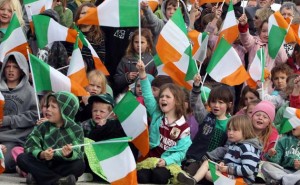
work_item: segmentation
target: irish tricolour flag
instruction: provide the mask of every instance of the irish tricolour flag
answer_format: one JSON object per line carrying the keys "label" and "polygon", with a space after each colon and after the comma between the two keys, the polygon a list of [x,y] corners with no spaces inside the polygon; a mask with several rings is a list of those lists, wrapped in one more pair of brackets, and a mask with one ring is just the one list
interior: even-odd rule
{"label": "irish tricolour flag", "polygon": [[147,121],[147,117],[146,108],[136,100],[136,98],[131,92],[127,92],[120,102],[116,105],[113,111],[117,115],[120,122],[127,136],[133,138],[133,143],[141,153],[144,157],[149,151],[149,138]]}
{"label": "irish tricolour flag", "polygon": [[104,143],[101,140],[98,145],[96,141],[96,143],[92,144],[96,155],[99,161],[99,164],[102,168],[107,180],[113,185],[137,185],[136,163],[133,155],[128,143],[123,141],[123,138],[115,138],[117,139],[106,140],[112,142]]}
{"label": "irish tricolour flag", "polygon": [[51,0],[23,0],[24,6],[25,6],[25,10],[27,15],[27,17],[30,23],[32,20],[32,16],[35,15],[42,13],[43,11],[47,9],[51,9],[53,1]]}
{"label": "irish tricolour flag", "polygon": [[67,91],[72,93],[76,95],[77,96],[88,96],[89,94],[83,87],[60,72],[47,64],[43,61],[34,56],[34,55],[30,54],[30,62],[32,70],[32,75],[33,73],[35,87],[37,92],[45,91],[46,90],[55,92],[62,91]]}
{"label": "irish tricolour flag", "polygon": [[268,24],[268,50],[269,54],[272,59],[275,59],[277,55],[279,50],[282,45],[286,35],[287,34],[288,24],[281,14],[280,12],[275,12],[269,17]]}
{"label": "irish tricolour flag", "polygon": [[96,8],[90,8],[88,9],[88,13],[82,18],[78,20],[77,24],[98,25],[112,27],[137,27],[139,22],[139,17],[138,19],[139,13],[139,0],[106,0]]}
{"label": "irish tricolour flag", "polygon": [[223,83],[231,86],[238,85],[246,81],[249,77],[249,76],[244,67],[239,56],[233,47],[223,38],[222,37],[214,53],[213,54],[206,71],[215,81]]}
{"label": "irish tricolour flag", "polygon": [[83,58],[80,50],[78,46],[78,37],[77,37],[72,54],[71,61],[70,59],[70,64],[68,70],[67,75],[71,80],[75,81],[83,87],[86,87],[89,83],[87,77],[86,71]]}
{"label": "irish tricolour flag", "polygon": [[4,112],[5,99],[1,92],[0,93],[0,119],[3,120]]}
{"label": "irish tricolour flag", "polygon": [[243,181],[244,180],[240,178],[236,179],[231,179],[221,174],[221,172],[217,172],[216,164],[210,161],[208,162],[209,164],[209,169],[211,173],[212,178],[214,185],[243,185],[247,184]]}
{"label": "irish tricolour flag", "polygon": [[13,14],[9,25],[2,41],[0,45],[0,61],[3,62],[3,60],[6,54],[10,52],[15,51],[21,52],[24,56],[27,56],[27,48],[28,46],[27,39],[17,18],[16,14]]}
{"label": "irish tricolour flag", "polygon": [[280,128],[279,133],[282,134],[288,132],[297,127],[300,126],[300,109],[293,108],[291,107],[287,107],[284,113],[283,117],[283,123]]}
{"label": "irish tricolour flag", "polygon": [[77,31],[74,29],[70,29],[60,24],[51,18],[47,16],[41,15],[36,15],[32,17],[34,25],[36,37],[37,37],[37,43],[39,48],[44,48],[46,45],[55,41],[65,41],[73,43],[75,43],[77,35]]}
{"label": "irish tricolour flag", "polygon": [[188,32],[188,36],[191,40],[193,43],[193,47],[192,51],[193,59],[197,60],[201,62],[202,62],[205,60],[207,51],[207,47],[209,35],[207,32],[203,32],[201,33],[195,30],[193,30]]}

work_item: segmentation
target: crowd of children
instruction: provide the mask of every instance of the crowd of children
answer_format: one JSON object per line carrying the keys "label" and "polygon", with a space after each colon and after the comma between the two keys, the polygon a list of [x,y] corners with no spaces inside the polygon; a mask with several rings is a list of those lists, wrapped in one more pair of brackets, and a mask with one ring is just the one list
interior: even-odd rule
{"label": "crowd of children", "polygon": [[[143,184],[184,184],[211,183],[216,178],[211,174],[209,162],[213,161],[216,165],[216,175],[225,175],[233,179],[241,179],[246,185],[258,182],[287,185],[300,184],[300,126],[295,126],[286,133],[280,133],[286,122],[286,109],[291,107],[300,109],[300,47],[298,43],[286,39],[275,58],[268,55],[269,27],[268,19],[274,12],[271,8],[272,0],[257,0],[254,6],[250,0],[242,9],[240,0],[233,1],[233,7],[238,24],[239,37],[232,44],[247,71],[255,59],[257,51],[262,48],[266,56],[264,65],[265,79],[254,86],[246,83],[234,87],[209,79],[202,81],[202,74],[209,62],[217,45],[222,23],[230,7],[228,2],[207,4],[196,1],[192,4],[186,0],[159,0],[157,10],[150,9],[150,1],[144,0],[140,2],[142,28],[111,28],[93,25],[77,24],[78,20],[103,1],[66,1],[54,0],[51,8],[40,13],[67,27],[79,29],[86,38],[110,73],[109,77],[95,68],[93,52],[85,45],[81,50],[87,73],[88,85],[84,87],[90,95],[78,97],[67,91],[51,92],[42,92],[38,106],[26,56],[19,52],[9,52],[1,62],[0,81],[0,90],[5,99],[4,116],[0,121],[0,145],[5,161],[5,173],[17,172],[26,179],[26,184],[61,184],[72,185],[89,175],[89,180],[106,180],[105,175],[96,168],[93,159],[95,154],[76,146],[84,143],[117,138],[127,136],[120,121],[113,111],[119,100],[129,91],[136,97],[137,101],[146,107],[148,118],[149,141],[150,149],[146,156],[141,157],[137,148],[132,143],[128,144],[136,160],[137,182]],[[179,7],[188,31],[196,30],[210,32],[206,58],[201,64],[202,70],[194,76],[192,87],[189,91],[174,83],[172,78],[156,67],[156,43],[164,26]],[[73,49],[72,43],[56,41],[41,49],[36,49],[36,37],[29,24],[28,16],[22,1],[14,0],[0,0],[0,43],[6,39],[5,35],[14,12],[28,38],[32,53],[56,69],[67,66]],[[299,25],[300,15],[297,5],[292,2],[283,2],[279,11],[285,20]],[[294,121],[300,125],[300,117],[297,109]],[[60,71],[66,74],[66,68]]]}

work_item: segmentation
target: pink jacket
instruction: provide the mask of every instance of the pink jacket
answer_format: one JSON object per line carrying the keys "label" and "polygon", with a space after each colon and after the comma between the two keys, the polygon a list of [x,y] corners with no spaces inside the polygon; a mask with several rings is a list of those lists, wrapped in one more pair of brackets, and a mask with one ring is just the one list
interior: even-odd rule
{"label": "pink jacket", "polygon": [[249,53],[248,57],[249,61],[249,65],[247,66],[250,66],[253,61],[257,51],[259,48],[263,47],[265,52],[266,58],[266,67],[271,73],[271,69],[276,65],[281,63],[285,63],[287,61],[288,57],[282,45],[275,60],[271,58],[268,54],[268,43],[263,43],[261,39],[257,36],[254,36],[250,35],[248,27],[248,24],[247,24],[243,26],[239,24],[238,26],[240,33],[240,38],[241,42],[248,52]]}

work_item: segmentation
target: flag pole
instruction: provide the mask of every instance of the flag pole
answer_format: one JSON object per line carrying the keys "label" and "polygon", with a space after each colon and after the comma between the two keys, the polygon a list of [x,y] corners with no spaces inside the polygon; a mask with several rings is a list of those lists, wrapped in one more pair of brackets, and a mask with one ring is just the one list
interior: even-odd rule
{"label": "flag pole", "polygon": [[242,0],[243,8],[243,14],[245,14],[245,0]]}
{"label": "flag pole", "polygon": [[[133,141],[130,139],[126,139],[128,140],[109,140],[101,141],[90,143],[79,144],[77,145],[72,146],[72,150],[74,148],[78,148],[80,147],[89,145],[94,144],[100,144],[115,143],[129,142]],[[54,151],[59,151],[63,149],[61,148],[57,148],[57,149],[52,150]]]}
{"label": "flag pole", "polygon": [[278,141],[280,137],[280,135],[277,136],[273,149],[274,148],[275,149],[277,145]]}
{"label": "flag pole", "polygon": [[41,118],[40,114],[39,103],[37,93],[35,82],[34,76],[31,63],[29,49],[27,46],[27,53],[29,61],[29,65],[31,72],[32,75],[30,76],[32,76],[33,84],[34,91],[36,104],[37,108],[38,116],[39,121]]}
{"label": "flag pole", "polygon": [[[260,55],[262,62],[261,60],[262,66],[262,74],[264,74],[264,62],[263,61],[265,60],[263,55],[262,52],[262,48],[260,48]],[[264,81],[264,75],[262,75],[262,80],[261,78],[262,86],[262,100],[264,96],[264,85],[263,87]]]}
{"label": "flag pole", "polygon": [[59,71],[69,67],[69,65],[65,66],[62,67],[57,69]]}
{"label": "flag pole", "polygon": [[[139,31],[139,37],[138,35],[139,41],[139,60],[142,60],[141,53],[141,7],[139,2],[138,4],[139,9],[138,13],[139,11],[138,15],[139,29],[138,27]],[[133,37],[132,39],[134,39]]]}
{"label": "flag pole", "polygon": [[[205,81],[208,74],[209,73],[206,73],[202,81],[200,89],[202,91],[204,84]],[[204,96],[206,96],[205,94],[204,92]],[[206,98],[207,97],[205,97],[205,98]]]}
{"label": "flag pole", "polygon": [[225,0],[223,0],[222,5],[221,3],[221,7],[222,9],[225,2]]}

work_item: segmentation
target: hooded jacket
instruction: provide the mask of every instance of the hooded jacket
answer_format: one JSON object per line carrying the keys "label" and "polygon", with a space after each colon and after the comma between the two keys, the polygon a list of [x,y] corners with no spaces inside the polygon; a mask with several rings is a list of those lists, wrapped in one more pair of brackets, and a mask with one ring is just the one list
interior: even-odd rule
{"label": "hooded jacket", "polygon": [[[49,148],[56,149],[61,148],[68,144],[72,144],[73,146],[84,143],[84,136],[82,127],[74,121],[75,115],[77,113],[79,106],[79,102],[76,96],[69,92],[62,91],[60,92],[54,93],[48,96],[47,100],[47,104],[50,96],[55,97],[58,103],[64,123],[61,127],[56,127],[55,123],[47,121],[35,127],[31,134],[29,135],[25,145],[25,151],[28,153],[32,153],[32,155],[39,159],[39,154],[43,151]],[[53,160],[69,160],[67,161],[75,160],[83,158],[83,153],[80,147],[76,147],[78,148],[73,148],[72,155],[67,158],[63,156],[61,151],[54,153]]]}
{"label": "hooded jacket", "polygon": [[[158,37],[162,29],[168,20],[166,17],[166,11],[165,13],[167,0],[164,0],[161,6],[162,15],[163,15],[162,19],[158,18],[152,11],[150,7],[148,7],[148,9],[143,10],[144,15],[147,21],[147,24],[151,30],[151,31],[153,35],[153,44],[156,45]],[[184,19],[184,23],[185,21],[187,27],[188,27],[190,23],[189,18],[189,14],[186,6],[183,0],[180,0],[180,1],[183,6],[182,9],[183,7],[184,16],[183,14]]]}
{"label": "hooded jacket", "polygon": [[[29,82],[29,67],[26,59],[21,53],[17,52],[10,53],[4,58],[2,67],[0,73],[1,76],[0,81],[0,90],[3,95],[5,99],[4,113],[3,124],[0,128],[0,142],[12,142],[22,144],[24,143],[28,135],[32,130],[35,124],[38,117],[37,113],[37,109],[34,90]],[[10,90],[7,85],[5,76],[4,71],[5,67],[10,56],[14,56],[20,68],[24,74],[20,82],[15,88]]]}

